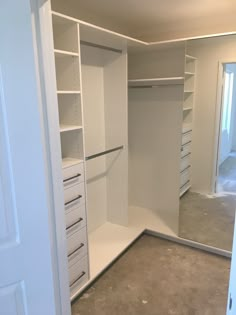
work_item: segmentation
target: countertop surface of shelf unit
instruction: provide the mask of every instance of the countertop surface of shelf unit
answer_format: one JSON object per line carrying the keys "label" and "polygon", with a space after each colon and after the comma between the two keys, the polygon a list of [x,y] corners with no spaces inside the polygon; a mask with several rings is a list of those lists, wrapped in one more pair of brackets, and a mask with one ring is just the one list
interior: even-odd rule
{"label": "countertop surface of shelf unit", "polygon": [[60,132],[64,132],[69,131],[82,129],[82,126],[76,125],[70,125],[60,124]]}
{"label": "countertop surface of shelf unit", "polygon": [[80,94],[81,92],[77,90],[57,90],[57,94]]}
{"label": "countertop surface of shelf unit", "polygon": [[54,49],[54,51],[55,55],[60,56],[67,56],[78,57],[79,55],[79,54],[74,52],[62,50]]}
{"label": "countertop surface of shelf unit", "polygon": [[73,158],[69,158],[69,157],[67,158],[63,158],[62,161],[62,168],[66,168],[74,165],[79,164],[83,162],[83,160]]}
{"label": "countertop surface of shelf unit", "polygon": [[157,78],[139,79],[132,79],[128,80],[128,83],[129,87],[143,87],[150,86],[169,85],[180,85],[184,84],[184,77],[163,77],[161,78]]}
{"label": "countertop surface of shelf unit", "polygon": [[113,224],[107,222],[89,234],[89,246],[90,268],[90,280],[78,291],[80,292],[87,286],[94,281],[94,279],[106,269],[117,257],[120,254],[147,229],[153,231],[176,237],[178,236],[172,231],[170,227],[165,224],[163,218],[166,214],[158,215],[158,212],[143,208],[130,206],[129,209],[129,222],[128,226],[124,226]]}

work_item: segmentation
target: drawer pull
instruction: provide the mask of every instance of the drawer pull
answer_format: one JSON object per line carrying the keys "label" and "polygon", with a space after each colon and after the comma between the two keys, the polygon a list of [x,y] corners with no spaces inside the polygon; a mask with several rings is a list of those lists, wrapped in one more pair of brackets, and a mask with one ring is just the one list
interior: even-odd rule
{"label": "drawer pull", "polygon": [[63,182],[66,182],[79,177],[82,175],[80,174],[78,174],[76,175],[63,180]]}
{"label": "drawer pull", "polygon": [[80,217],[79,220],[67,227],[66,230],[67,230],[71,228],[82,221],[83,221],[83,218]]}
{"label": "drawer pull", "polygon": [[68,205],[73,202],[80,199],[81,197],[82,199],[82,195],[80,195],[70,201],[66,202],[65,205],[65,206]]}
{"label": "drawer pull", "polygon": [[70,284],[70,288],[72,286],[80,279],[87,273],[83,271],[76,280],[75,280]]}
{"label": "drawer pull", "polygon": [[191,155],[191,152],[188,153],[181,158],[182,159],[183,159],[188,156]]}
{"label": "drawer pull", "polygon": [[179,173],[182,173],[191,167],[191,165],[188,166],[183,170]]}
{"label": "drawer pull", "polygon": [[191,182],[190,181],[189,179],[185,184],[184,184],[179,188],[181,189],[186,185]]}
{"label": "drawer pull", "polygon": [[72,255],[77,251],[83,247],[84,247],[84,243],[81,243],[79,247],[77,248],[72,252],[68,255],[68,258]]}

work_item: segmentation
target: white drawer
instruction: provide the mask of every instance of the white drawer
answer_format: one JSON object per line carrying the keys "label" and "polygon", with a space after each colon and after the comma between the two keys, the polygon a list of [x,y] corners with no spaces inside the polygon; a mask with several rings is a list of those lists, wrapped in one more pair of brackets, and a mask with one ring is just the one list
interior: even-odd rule
{"label": "white drawer", "polygon": [[64,187],[67,187],[68,185],[72,185],[83,182],[84,180],[84,164],[82,163],[78,163],[80,164],[76,164],[69,167],[63,168],[63,179]]}
{"label": "white drawer", "polygon": [[190,187],[190,181],[187,182],[187,183],[180,188],[180,198]]}
{"label": "white drawer", "polygon": [[87,234],[86,229],[85,227],[81,229],[79,228],[78,224],[73,225],[73,226],[66,230],[67,238],[67,250],[68,258],[73,258],[75,255],[78,256],[78,259],[82,258],[87,252]]}
{"label": "white drawer", "polygon": [[75,203],[76,204],[72,203],[65,207],[66,215],[66,228],[68,228],[72,225],[76,223],[78,224],[79,228],[81,228],[85,226],[86,224],[86,217],[85,204],[79,206]]}
{"label": "white drawer", "polygon": [[189,154],[190,152],[191,154],[191,142],[190,142],[186,144],[181,146],[181,157],[183,157]]}
{"label": "white drawer", "polygon": [[186,144],[187,143],[191,142],[192,138],[192,131],[188,131],[190,132],[183,133],[182,136],[182,145]]}
{"label": "white drawer", "polygon": [[85,195],[84,182],[65,188],[64,189],[64,194],[65,206],[67,207],[73,204],[78,206],[84,204],[85,202]]}
{"label": "white drawer", "polygon": [[180,172],[184,171],[187,167],[191,165],[191,155],[189,152],[189,154],[182,158],[181,157],[180,168]]}
{"label": "white drawer", "polygon": [[86,256],[79,260],[76,258],[73,260],[69,261],[69,276],[70,290],[71,296],[76,293],[79,288],[88,280],[88,260],[87,256]]}
{"label": "white drawer", "polygon": [[181,172],[180,175],[180,188],[184,185],[189,181],[190,181],[191,171],[191,167],[188,167],[188,168]]}

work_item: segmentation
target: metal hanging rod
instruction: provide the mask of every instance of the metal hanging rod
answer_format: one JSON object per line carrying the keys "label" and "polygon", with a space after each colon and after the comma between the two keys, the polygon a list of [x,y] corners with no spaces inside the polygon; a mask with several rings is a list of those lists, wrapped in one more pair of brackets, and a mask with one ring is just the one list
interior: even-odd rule
{"label": "metal hanging rod", "polygon": [[86,161],[96,158],[100,156],[102,156],[116,151],[121,150],[125,147],[123,145],[121,146],[115,147],[115,148],[104,151],[93,155],[91,155],[85,158]]}
{"label": "metal hanging rod", "polygon": [[110,47],[97,44],[81,40],[80,42],[83,46],[84,45],[97,48],[110,51],[118,53],[120,53],[121,55],[122,51],[122,50]]}

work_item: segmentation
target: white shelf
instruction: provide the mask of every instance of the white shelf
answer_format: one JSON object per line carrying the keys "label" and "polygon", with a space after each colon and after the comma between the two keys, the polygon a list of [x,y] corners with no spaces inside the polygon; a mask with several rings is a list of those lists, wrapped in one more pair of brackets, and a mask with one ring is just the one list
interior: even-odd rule
{"label": "white shelf", "polygon": [[186,76],[194,76],[196,74],[193,72],[187,72],[186,70],[185,75]]}
{"label": "white shelf", "polygon": [[64,132],[69,131],[82,129],[82,126],[74,125],[67,125],[61,124],[60,127],[60,132]]}
{"label": "white shelf", "polygon": [[184,110],[182,111],[191,111],[192,109],[192,107],[187,107],[182,109]]}
{"label": "white shelf", "polygon": [[189,55],[185,55],[186,59],[190,61],[193,61],[198,59],[194,57]]}
{"label": "white shelf", "polygon": [[59,90],[58,89],[57,94],[78,94],[82,93],[79,91],[73,90],[75,91],[70,90],[72,91],[66,90]]}
{"label": "white shelf", "polygon": [[54,50],[55,55],[60,56],[69,56],[78,57],[79,55],[79,54],[74,52],[61,50],[55,49]]}
{"label": "white shelf", "polygon": [[184,84],[184,77],[165,77],[161,78],[157,78],[141,79],[136,79],[128,80],[128,83],[129,87],[143,87],[165,85],[180,85]]}
{"label": "white shelf", "polygon": [[194,91],[192,90],[187,90],[185,91],[184,92],[184,93],[189,94],[194,93]]}
{"label": "white shelf", "polygon": [[74,165],[79,164],[83,162],[83,160],[72,158],[63,158],[62,161],[62,168],[66,168]]}

